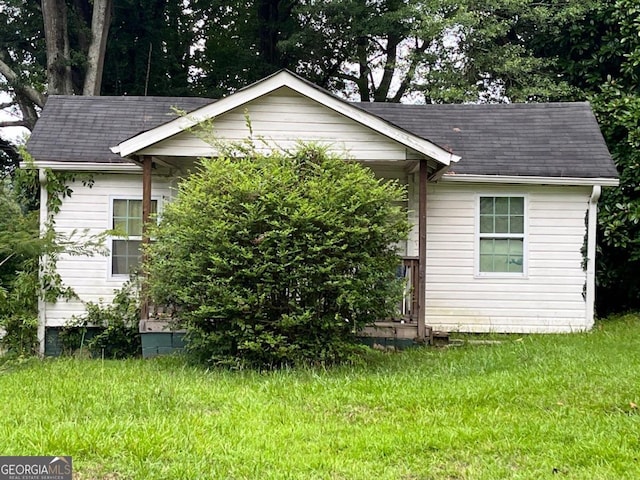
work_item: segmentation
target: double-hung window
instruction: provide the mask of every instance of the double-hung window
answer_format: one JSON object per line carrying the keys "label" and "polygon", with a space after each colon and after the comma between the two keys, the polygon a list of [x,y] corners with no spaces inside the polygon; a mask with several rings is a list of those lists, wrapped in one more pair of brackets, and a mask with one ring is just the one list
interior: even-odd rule
{"label": "double-hung window", "polygon": [[480,275],[489,274],[525,274],[525,198],[521,196],[480,196],[479,201],[478,242],[479,266],[478,270]]}
{"label": "double-hung window", "polygon": [[[111,247],[111,275],[128,275],[139,265],[141,258],[142,230],[142,200],[136,199],[113,199],[112,208],[112,228],[116,236],[112,238]],[[157,209],[157,200],[152,200],[151,205],[151,214],[156,213]]]}

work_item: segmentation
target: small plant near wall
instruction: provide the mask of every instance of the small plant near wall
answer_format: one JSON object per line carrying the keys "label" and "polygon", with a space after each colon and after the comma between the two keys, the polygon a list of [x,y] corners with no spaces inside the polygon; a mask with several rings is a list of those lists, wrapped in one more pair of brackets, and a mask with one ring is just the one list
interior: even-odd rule
{"label": "small plant near wall", "polygon": [[110,304],[90,302],[85,304],[86,311],[84,315],[75,317],[63,328],[59,335],[59,339],[64,353],[71,354],[82,352],[87,352],[93,356],[100,356],[117,359],[139,356],[141,351],[140,335],[138,325],[140,317],[140,307],[137,280],[133,279],[115,293],[114,301]]}
{"label": "small plant near wall", "polygon": [[324,365],[354,360],[361,348],[356,336],[364,326],[392,315],[401,297],[403,282],[395,276],[400,260],[394,246],[406,237],[409,227],[406,211],[397,205],[405,198],[404,189],[396,182],[381,182],[365,167],[331,154],[319,146],[303,145],[292,151],[275,150],[267,155],[259,153],[247,143],[229,147],[217,158],[203,160],[200,169],[181,184],[176,200],[165,208],[161,222],[152,232],[153,242],[148,246],[146,270],[149,276],[149,292],[155,305],[174,305],[179,309],[181,326],[187,329],[186,350],[202,363],[240,368],[270,368],[311,363]]}

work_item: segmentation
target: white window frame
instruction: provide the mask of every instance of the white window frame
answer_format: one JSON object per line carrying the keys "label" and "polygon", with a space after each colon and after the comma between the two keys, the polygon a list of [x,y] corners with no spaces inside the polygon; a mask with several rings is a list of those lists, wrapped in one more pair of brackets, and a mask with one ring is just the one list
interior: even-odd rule
{"label": "white window frame", "polygon": [[[474,262],[475,278],[528,278],[529,236],[529,199],[527,193],[507,191],[488,191],[490,192],[477,193],[475,197],[475,231],[474,254]],[[519,234],[482,234],[480,231],[480,208],[481,198],[494,198],[499,197],[523,198],[523,233]],[[523,264],[522,272],[481,272],[480,267],[480,240],[484,238],[510,238],[523,240]]]}
{"label": "white window frame", "polygon": [[[127,280],[130,278],[130,274],[113,274],[113,241],[116,240],[142,240],[142,236],[133,236],[123,237],[110,235],[107,240],[109,252],[108,256],[107,275],[107,279],[112,280]],[[108,220],[109,230],[113,230],[114,201],[117,200],[143,201],[142,195],[109,195],[109,205]],[[156,215],[159,217],[161,213],[162,205],[162,196],[152,196],[151,200],[156,202]]]}

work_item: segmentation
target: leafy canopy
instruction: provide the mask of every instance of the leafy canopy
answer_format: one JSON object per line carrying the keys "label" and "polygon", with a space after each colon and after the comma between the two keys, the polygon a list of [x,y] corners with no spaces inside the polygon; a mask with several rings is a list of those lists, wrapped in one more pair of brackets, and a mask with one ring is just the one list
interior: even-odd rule
{"label": "leafy canopy", "polygon": [[314,362],[331,363],[348,360],[356,347],[356,335],[365,325],[394,314],[402,286],[395,274],[400,261],[394,245],[406,238],[409,228],[406,212],[399,206],[405,197],[404,189],[395,182],[383,182],[361,165],[332,156],[318,146],[301,146],[295,151],[264,155],[253,152],[247,156],[228,155],[202,161],[200,169],[181,183],[176,200],[166,207],[148,251],[146,269],[149,276],[149,290],[154,303],[177,306],[181,323],[187,328],[188,349],[201,362],[231,366],[274,367]]}

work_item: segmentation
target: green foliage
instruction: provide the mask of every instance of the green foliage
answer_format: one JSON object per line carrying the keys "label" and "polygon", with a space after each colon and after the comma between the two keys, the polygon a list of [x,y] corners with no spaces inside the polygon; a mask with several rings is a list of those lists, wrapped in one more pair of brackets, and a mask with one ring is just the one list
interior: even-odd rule
{"label": "green foliage", "polygon": [[597,108],[604,135],[608,139],[612,154],[620,172],[620,187],[615,189],[606,189],[603,195],[599,218],[599,225],[601,246],[598,269],[599,294],[598,301],[600,314],[640,307],[640,279],[637,274],[640,269],[640,136],[638,132],[638,124],[640,120],[640,94],[629,92],[610,82],[595,99],[594,106]]}
{"label": "green foliage", "polygon": [[0,345],[11,354],[28,355],[36,352],[37,342],[37,301],[39,288],[38,273],[38,257],[43,244],[38,237],[38,218],[35,212],[24,213],[8,183],[1,183],[0,188],[0,330],[5,331],[0,341]]}
{"label": "green foliage", "polygon": [[347,360],[354,351],[357,332],[365,325],[394,314],[402,285],[395,275],[399,260],[393,245],[406,237],[409,228],[406,212],[393,203],[404,199],[404,192],[395,182],[385,183],[375,179],[370,171],[357,164],[332,156],[316,146],[300,146],[296,151],[265,156],[255,153],[237,157],[228,156],[203,161],[200,170],[182,182],[176,200],[166,207],[149,249],[147,269],[150,276],[150,294],[157,305],[176,305],[187,332],[188,349],[198,360],[212,364],[270,367],[311,362],[324,364]]}
{"label": "green foliage", "polygon": [[0,451],[29,455],[63,451],[74,458],[74,471],[79,479],[156,480],[202,478],[210,480],[246,479],[453,480],[569,480],[630,480],[640,478],[638,454],[640,343],[640,316],[634,314],[598,323],[592,333],[492,336],[493,342],[479,345],[470,339],[457,348],[414,348],[398,353],[369,352],[366,364],[339,368],[287,369],[270,372],[233,372],[192,367],[179,357],[119,361],[81,360],[74,358],[0,363]]}
{"label": "green foliage", "polygon": [[[0,327],[7,332],[0,342],[7,350],[22,354],[35,353],[38,299],[54,302],[61,298],[74,298],[75,292],[64,284],[55,267],[60,255],[90,255],[103,252],[103,235],[93,236],[85,232],[74,231],[67,234],[60,234],[54,231],[54,214],[58,212],[64,198],[71,195],[70,183],[76,180],[75,174],[47,171],[46,176],[47,203],[49,218],[44,231],[40,232],[39,217],[39,202],[37,194],[39,190],[38,171],[32,167],[16,170],[13,179],[0,182]],[[86,183],[92,183],[91,177],[77,178]]]}
{"label": "green foliage", "polygon": [[[164,95],[173,96],[193,94],[193,84],[189,81],[192,62],[192,48],[200,39],[196,26],[200,13],[200,6],[191,1],[191,9],[184,9],[184,2],[169,2],[165,0],[118,0],[113,7],[113,15],[106,50],[104,71],[109,73],[103,77],[102,88],[102,95]],[[204,95],[212,96],[211,91]]]}
{"label": "green foliage", "polygon": [[37,330],[38,320],[36,316],[12,315],[0,317],[0,330],[4,332],[2,338],[0,338],[0,345],[9,355],[22,357],[37,354],[38,345]]}
{"label": "green foliage", "polygon": [[[64,353],[73,353],[84,348],[93,355],[116,359],[139,356],[141,351],[141,343],[138,325],[140,317],[140,305],[138,292],[139,286],[131,280],[115,293],[114,301],[109,304],[90,302],[85,303],[86,313],[78,318],[74,316],[62,330],[59,336]],[[97,334],[89,334],[89,329],[98,330]]]}

